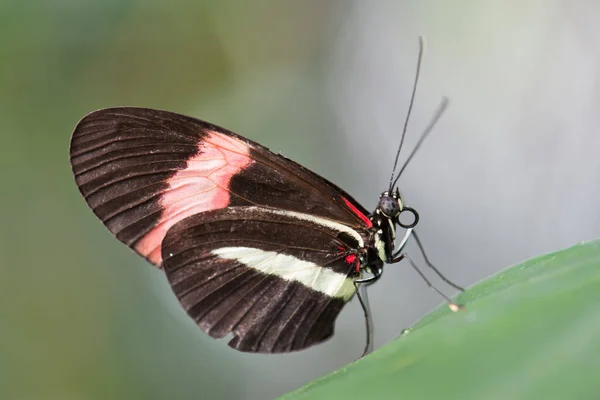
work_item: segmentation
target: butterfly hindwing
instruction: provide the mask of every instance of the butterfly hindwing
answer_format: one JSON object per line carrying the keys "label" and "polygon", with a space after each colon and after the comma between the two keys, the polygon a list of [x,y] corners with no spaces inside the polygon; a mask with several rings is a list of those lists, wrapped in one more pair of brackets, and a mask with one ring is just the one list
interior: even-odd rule
{"label": "butterfly hindwing", "polygon": [[302,213],[332,220],[359,230],[367,229],[371,224],[364,209],[340,188],[289,159],[271,152],[267,148],[224,129],[196,119],[170,112],[140,108],[123,107],[99,110],[86,115],[76,126],[71,142],[71,162],[77,185],[90,207],[116,237],[156,265],[161,265],[161,243],[170,228],[178,222],[199,213],[235,206],[261,206]]}
{"label": "butterfly hindwing", "polygon": [[162,248],[163,266],[174,291],[183,307],[202,329],[214,337],[222,337],[230,333],[235,334],[229,346],[243,351],[269,353],[299,350],[327,339],[333,334],[333,324],[341,308],[354,294],[353,280],[358,274],[358,260],[352,251],[362,246],[364,238],[353,229],[335,222],[310,215],[257,206],[237,206],[201,213],[187,218],[173,226],[166,235]]}

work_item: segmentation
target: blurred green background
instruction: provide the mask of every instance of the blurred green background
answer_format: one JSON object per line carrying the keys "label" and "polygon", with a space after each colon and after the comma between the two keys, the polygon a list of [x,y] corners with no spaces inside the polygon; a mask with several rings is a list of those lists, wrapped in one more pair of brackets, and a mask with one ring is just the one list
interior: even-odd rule
{"label": "blurred green background", "polygon": [[[361,353],[364,335],[362,316],[354,301],[341,315],[333,341],[297,354],[273,356],[240,354],[201,333],[180,309],[164,277],[111,237],[84,204],[71,177],[67,148],[73,127],[87,112],[107,106],[130,105],[168,109],[213,122],[277,150],[335,181],[371,209],[389,175],[412,80],[418,35],[424,34],[430,43],[408,145],[427,122],[442,95],[449,95],[453,105],[400,183],[409,200],[421,212],[420,230],[432,258],[443,264],[444,273],[465,286],[517,260],[597,236],[600,226],[596,203],[600,190],[597,124],[598,84],[597,25],[598,7],[591,3],[572,10],[565,2],[458,2],[451,8],[445,2],[389,1],[374,4],[358,1],[202,1],[80,0],[34,1],[0,0],[0,345],[0,399],[261,399],[274,397],[348,363]],[[441,301],[409,269],[391,267],[372,293],[377,345],[387,342],[425,311]]]}

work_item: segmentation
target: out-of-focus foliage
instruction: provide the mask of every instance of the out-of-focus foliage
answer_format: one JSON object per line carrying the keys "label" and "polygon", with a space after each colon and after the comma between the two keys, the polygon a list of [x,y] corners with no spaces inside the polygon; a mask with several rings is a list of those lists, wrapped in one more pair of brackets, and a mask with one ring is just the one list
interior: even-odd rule
{"label": "out-of-focus foliage", "polygon": [[600,367],[600,312],[598,306],[598,293],[600,289],[600,242],[596,241],[533,259],[512,267],[474,286],[456,298],[457,302],[466,306],[464,311],[452,314],[445,305],[425,317],[403,336],[363,359],[284,397],[288,400],[300,399],[368,398],[381,399],[416,398],[435,399],[536,399],[595,398],[600,391],[597,371]]}

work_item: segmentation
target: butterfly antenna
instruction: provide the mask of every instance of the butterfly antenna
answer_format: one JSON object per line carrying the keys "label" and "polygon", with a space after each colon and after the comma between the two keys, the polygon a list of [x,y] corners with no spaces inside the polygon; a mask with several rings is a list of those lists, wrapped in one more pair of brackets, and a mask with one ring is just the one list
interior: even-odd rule
{"label": "butterfly antenna", "polygon": [[445,111],[448,105],[449,101],[447,97],[444,97],[442,100],[429,124],[422,134],[409,156],[400,170],[396,178],[390,188],[395,187],[397,183],[403,172],[414,156],[424,141],[433,129]]}
{"label": "butterfly antenna", "polygon": [[392,175],[390,179],[390,184],[389,191],[391,192],[394,185],[391,183],[394,181],[394,177],[399,158],[400,153],[402,148],[411,114],[413,106],[419,79],[422,60],[424,44],[423,43],[423,38],[419,35],[419,52],[418,56],[416,72],[410,101],[409,106],[405,120],[401,138],[400,144],[398,148],[393,167],[392,171]]}

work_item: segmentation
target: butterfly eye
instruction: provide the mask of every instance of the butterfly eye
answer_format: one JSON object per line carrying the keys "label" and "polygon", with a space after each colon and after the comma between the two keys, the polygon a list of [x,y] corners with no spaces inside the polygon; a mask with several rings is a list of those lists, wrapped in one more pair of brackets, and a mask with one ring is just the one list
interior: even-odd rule
{"label": "butterfly eye", "polygon": [[388,195],[384,195],[380,198],[378,207],[381,212],[388,218],[393,218],[399,215],[401,211],[401,207],[398,199]]}

